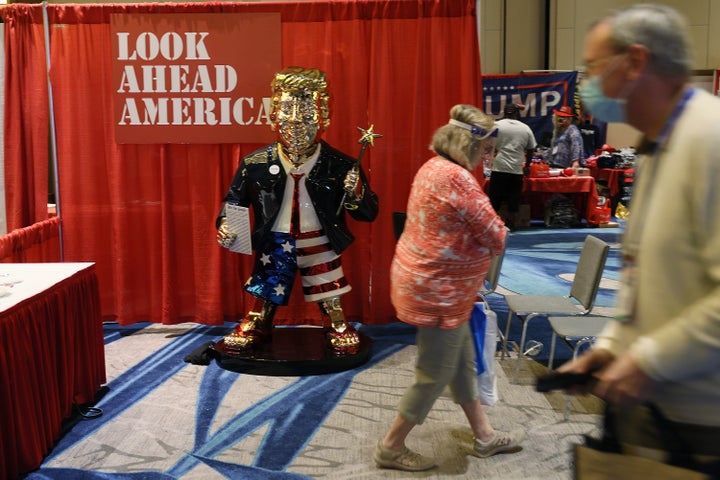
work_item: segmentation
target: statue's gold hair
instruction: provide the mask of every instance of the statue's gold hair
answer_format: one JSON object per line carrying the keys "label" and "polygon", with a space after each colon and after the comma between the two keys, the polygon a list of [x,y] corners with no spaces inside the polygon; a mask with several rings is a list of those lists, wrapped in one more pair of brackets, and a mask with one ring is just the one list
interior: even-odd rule
{"label": "statue's gold hair", "polygon": [[292,66],[284,69],[276,74],[271,84],[272,95],[271,102],[270,118],[274,121],[276,111],[278,107],[280,96],[282,92],[289,92],[295,95],[301,96],[306,95],[312,95],[318,102],[321,118],[320,125],[326,129],[330,122],[329,117],[329,97],[327,81],[324,72],[315,68],[305,68],[296,66]]}

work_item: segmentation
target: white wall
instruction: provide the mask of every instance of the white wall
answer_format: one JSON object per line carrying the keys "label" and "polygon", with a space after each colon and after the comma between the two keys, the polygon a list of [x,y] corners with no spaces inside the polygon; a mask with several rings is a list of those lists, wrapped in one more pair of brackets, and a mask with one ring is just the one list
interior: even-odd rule
{"label": "white wall", "polygon": [[541,70],[545,68],[546,34],[545,36],[546,0],[478,0],[480,5],[477,10],[481,16],[480,46],[482,62],[482,72],[487,74],[510,73],[517,73],[524,70]]}
{"label": "white wall", "polygon": [[638,3],[658,3],[668,5],[676,9],[687,18],[693,50],[693,68],[699,70],[720,68],[720,29],[711,27],[720,25],[720,0],[658,0],[654,2],[641,2],[630,0],[550,0],[550,68],[573,69],[582,64],[582,51],[585,34],[592,22],[602,17],[614,9],[626,7]]}
{"label": "white wall", "polygon": [[[708,71],[720,67],[720,30],[711,28],[720,24],[720,0],[658,0],[654,2],[640,2],[632,0],[550,0],[550,26],[549,57],[553,68],[575,69],[582,65],[582,55],[585,35],[592,22],[604,16],[613,10],[639,3],[658,3],[668,5],[676,9],[686,17],[692,46],[693,68],[697,71]],[[636,145],[640,135],[638,131],[626,124],[609,124],[607,134],[607,142],[616,147]],[[712,73],[694,75],[693,83],[700,87],[712,91]]]}

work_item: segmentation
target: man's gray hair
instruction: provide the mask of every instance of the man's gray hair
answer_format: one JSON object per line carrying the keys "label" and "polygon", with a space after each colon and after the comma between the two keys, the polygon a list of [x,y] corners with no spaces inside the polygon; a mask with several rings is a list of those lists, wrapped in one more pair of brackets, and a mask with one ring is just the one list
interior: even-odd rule
{"label": "man's gray hair", "polygon": [[650,4],[637,4],[628,8],[618,11],[606,18],[611,27],[611,40],[615,49],[619,52],[623,51],[633,44],[639,44],[644,46],[650,51],[650,60],[649,67],[651,71],[659,75],[674,78],[686,78],[690,75],[692,59],[687,25],[684,17],[672,8],[664,5]]}

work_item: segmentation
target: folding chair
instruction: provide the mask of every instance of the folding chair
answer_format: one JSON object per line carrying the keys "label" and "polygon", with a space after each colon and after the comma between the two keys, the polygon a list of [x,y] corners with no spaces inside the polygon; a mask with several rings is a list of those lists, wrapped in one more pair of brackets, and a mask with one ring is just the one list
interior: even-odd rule
{"label": "folding chair", "polygon": [[[582,347],[591,345],[609,321],[613,319],[609,317],[595,316],[549,316],[548,320],[553,331],[548,366],[549,370],[553,369],[554,356],[557,338],[559,337],[573,350],[573,360],[576,359]],[[566,421],[569,417],[572,396],[567,395],[564,418]]]}
{"label": "folding chair", "polygon": [[503,349],[507,351],[507,341],[510,331],[511,321],[514,314],[522,323],[522,332],[519,345],[513,383],[517,383],[525,344],[528,324],[534,317],[541,316],[562,315],[566,316],[587,315],[593,307],[609,250],[609,244],[589,234],[584,242],[576,269],[569,295],[565,296],[505,295],[509,310],[507,320]]}

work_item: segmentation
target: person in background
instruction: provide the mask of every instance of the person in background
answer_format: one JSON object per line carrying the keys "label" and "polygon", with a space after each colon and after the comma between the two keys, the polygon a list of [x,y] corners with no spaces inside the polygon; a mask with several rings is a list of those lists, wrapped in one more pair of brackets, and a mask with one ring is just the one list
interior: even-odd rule
{"label": "person in background", "polygon": [[614,13],[594,24],[586,36],[583,57],[588,76],[581,88],[581,101],[598,120],[629,123],[643,134],[637,150],[639,167],[633,193],[633,210],[622,239],[622,284],[617,301],[618,315],[599,336],[592,350],[558,369],[565,372],[594,372],[594,382],[569,390],[576,393],[591,392],[608,401],[613,428],[624,452],[668,460],[671,447],[648,406],[655,405],[672,427],[670,443],[684,447],[702,470],[715,464],[714,479],[720,474],[717,468],[720,455],[720,264],[720,99],[689,84],[692,65],[687,24],[682,16],[671,7],[642,3]]}
{"label": "person in background", "polygon": [[495,131],[493,119],[471,105],[456,105],[451,108],[449,123],[439,128],[433,136],[431,148],[436,154],[419,169],[414,179],[408,201],[406,226],[397,244],[391,268],[391,299],[399,320],[417,326],[417,357],[415,382],[406,392],[399,404],[397,417],[387,433],[377,444],[373,458],[379,467],[411,471],[427,470],[435,466],[434,461],[409,449],[405,444],[406,437],[416,425],[423,423],[436,400],[447,386],[466,415],[475,438],[472,452],[481,457],[518,450],[525,433],[521,428],[508,433],[494,430],[483,411],[478,395],[478,379],[475,361],[475,350],[469,323],[477,292],[483,284],[493,253],[503,250],[507,231],[472,172],[493,149]]}
{"label": "person in background", "polygon": [[578,126],[583,142],[583,154],[585,158],[588,158],[597,155],[596,151],[600,149],[604,142],[601,141],[601,128],[595,123],[591,114],[583,114],[583,122]]}
{"label": "person in background", "polygon": [[545,158],[551,168],[576,168],[580,166],[583,159],[583,140],[579,130],[574,121],[576,117],[569,106],[563,106],[559,109],[553,109],[553,123],[554,127],[553,136],[549,153],[549,158]]}
{"label": "person in background", "polygon": [[498,212],[503,201],[507,202],[507,215],[506,224],[511,231],[515,229],[520,205],[524,174],[524,168],[532,158],[533,152],[537,144],[533,133],[529,126],[519,120],[519,107],[511,103],[504,106],[504,117],[495,123],[498,130],[496,149],[496,153],[491,165],[491,173],[489,188],[489,197],[494,210]]}

